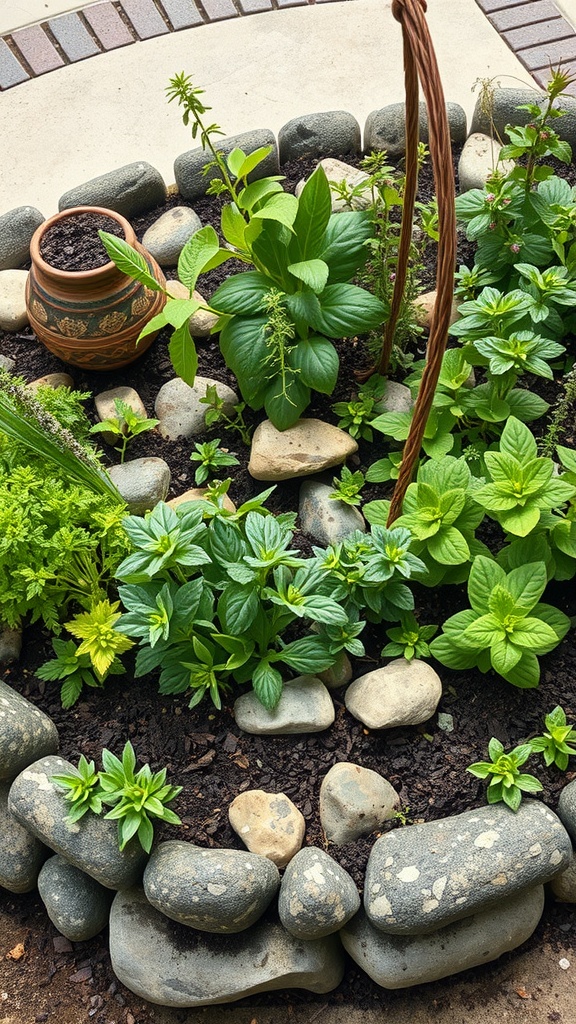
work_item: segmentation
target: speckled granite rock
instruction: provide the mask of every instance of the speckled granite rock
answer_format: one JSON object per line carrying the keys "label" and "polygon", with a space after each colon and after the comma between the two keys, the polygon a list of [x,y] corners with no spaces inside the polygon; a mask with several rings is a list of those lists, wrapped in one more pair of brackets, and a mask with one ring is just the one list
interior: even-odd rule
{"label": "speckled granite rock", "polygon": [[544,905],[544,889],[539,885],[502,900],[492,908],[472,915],[428,934],[408,936],[391,935],[375,929],[362,911],[341,930],[340,937],[345,949],[357,964],[381,987],[394,990],[437,980],[492,961],[526,941],[535,929],[540,919]]}
{"label": "speckled granite rock", "polygon": [[140,890],[118,892],[113,904],[110,919],[110,953],[113,969],[119,980],[141,998],[166,1007],[195,1007],[226,1003],[261,992],[298,988],[320,994],[332,991],[341,982],[344,972],[344,960],[341,945],[336,935],[306,943],[295,939],[278,923],[258,923],[242,934],[240,942],[237,936],[214,936],[175,925],[151,906]]}
{"label": "speckled granite rock", "polygon": [[306,940],[321,938],[336,932],[355,915],[360,906],[360,897],[353,879],[340,865],[321,849],[314,847],[306,847],[296,854],[287,867],[282,880],[278,904],[280,920],[284,926],[294,937]]}
{"label": "speckled granite rock", "polygon": [[330,727],[334,721],[335,715],[334,705],[327,689],[316,676],[307,675],[298,677],[285,683],[279,703],[273,711],[267,710],[258,699],[253,691],[241,695],[234,704],[234,715],[237,725],[246,732],[251,734],[270,735],[296,734],[322,731]]}
{"label": "speckled granite rock", "polygon": [[366,524],[362,515],[357,508],[330,497],[335,491],[335,487],[318,480],[306,480],[301,486],[299,496],[299,513],[301,529],[321,545],[326,546],[339,543],[357,530],[365,532]]}
{"label": "speckled granite rock", "polygon": [[11,784],[10,780],[2,780],[0,784],[0,886],[14,893],[24,893],[35,889],[39,872],[43,862],[49,853],[48,849],[14,818],[8,808],[8,797]]}
{"label": "speckled granite rock", "polygon": [[290,799],[284,793],[269,793],[262,790],[248,790],[239,794],[231,803],[228,812],[231,826],[247,848],[251,851],[268,858],[279,867],[284,867],[301,848],[305,832],[305,820],[302,814]]}
{"label": "speckled granite rock", "polygon": [[69,771],[73,766],[67,761],[57,756],[47,756],[36,761],[18,775],[11,786],[8,807],[13,816],[47,846],[106,887],[112,889],[126,888],[140,881],[147,857],[136,839],[132,839],[121,852],[118,847],[117,822],[89,813],[77,822],[71,825],[65,821],[70,805],[65,799],[63,790],[52,781],[52,775]]}
{"label": "speckled granite rock", "polygon": [[167,192],[166,185],[159,171],[147,162],[140,161],[128,164],[96,177],[69,190],[60,197],[58,205],[59,211],[82,205],[97,206],[110,209],[122,215],[128,219],[165,203]]}
{"label": "speckled granite rock", "polygon": [[361,151],[361,133],[360,126],[354,116],[346,111],[337,110],[302,115],[291,120],[281,127],[278,134],[278,142],[280,163],[297,159],[323,156],[338,157]]}
{"label": "speckled granite rock", "polygon": [[56,727],[50,718],[8,685],[0,680],[0,779],[13,779],[25,768],[40,757],[54,753],[58,748],[58,735]]}
{"label": "speckled granite rock", "polygon": [[128,506],[131,513],[135,515],[142,515],[147,511],[152,509],[167,496],[169,490],[171,477],[169,465],[162,459],[155,457],[143,457],[109,467],[108,472],[110,477]]}
{"label": "speckled granite rock", "polygon": [[149,902],[165,915],[189,927],[210,933],[229,934],[244,931],[260,918],[277,892],[280,882],[279,872],[271,860],[253,853],[227,849],[205,849],[186,842],[169,841],[159,844],[152,853],[144,875],[144,889]]}
{"label": "speckled granite rock", "polygon": [[78,868],[70,864],[61,855],[55,855],[45,862],[41,870],[38,879],[38,889],[49,918],[61,934],[73,942],[85,941],[96,935],[106,927],[113,895],[111,891],[105,888]]}
{"label": "speckled granite rock", "polygon": [[535,801],[525,799],[516,814],[502,804],[470,811],[444,819],[394,830],[376,841],[370,855],[365,876],[364,905],[371,924],[385,932],[397,935],[412,935],[434,930],[482,910],[486,910],[519,891],[544,883],[569,865],[572,855],[570,839],[559,818],[546,806]]}

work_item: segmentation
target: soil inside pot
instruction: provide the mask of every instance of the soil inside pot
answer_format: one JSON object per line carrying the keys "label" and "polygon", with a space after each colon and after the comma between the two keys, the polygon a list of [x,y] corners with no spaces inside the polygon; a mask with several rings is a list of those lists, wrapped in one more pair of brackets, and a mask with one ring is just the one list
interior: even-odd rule
{"label": "soil inside pot", "polygon": [[98,235],[98,231],[102,230],[123,238],[124,234],[122,227],[115,219],[102,214],[86,212],[63,218],[45,231],[40,243],[40,254],[47,264],[56,269],[71,272],[77,272],[96,269],[111,261]]}

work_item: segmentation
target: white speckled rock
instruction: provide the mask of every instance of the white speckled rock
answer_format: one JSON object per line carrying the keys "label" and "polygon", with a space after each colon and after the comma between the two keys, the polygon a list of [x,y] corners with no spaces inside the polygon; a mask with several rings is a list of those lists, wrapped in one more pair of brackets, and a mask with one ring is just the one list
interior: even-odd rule
{"label": "white speckled rock", "polygon": [[50,718],[11,687],[0,680],[0,779],[13,779],[25,768],[40,757],[54,753],[58,748],[59,741],[56,727]]}
{"label": "white speckled rock", "polygon": [[147,229],[142,239],[142,245],[146,248],[162,267],[176,266],[183,247],[193,234],[202,227],[201,220],[191,208],[178,206],[165,212]]}
{"label": "white speckled rock", "polygon": [[268,793],[261,790],[248,790],[238,795],[231,803],[229,809],[230,824],[245,845],[250,851],[268,858],[280,868],[285,866],[301,848],[305,832],[305,820],[302,814],[289,798],[284,793]]}
{"label": "white speckled rock", "polygon": [[323,850],[315,847],[304,848],[292,859],[283,876],[279,898],[279,914],[282,924],[294,937],[305,940],[322,938],[337,931],[356,914],[360,906],[360,898],[355,884],[350,875]]}
{"label": "white speckled rock", "polygon": [[492,175],[497,165],[500,173],[507,174],[515,167],[515,162],[511,160],[505,160],[498,163],[498,159],[502,146],[494,139],[489,136],[479,132],[474,132],[469,135],[462,149],[458,165],[459,189],[461,193],[474,188],[482,189],[486,183],[488,177]]}
{"label": "white speckled rock", "polygon": [[28,316],[25,298],[25,287],[29,271],[16,269],[0,270],[0,329],[9,332],[15,332],[25,327],[28,323]]}
{"label": "white speckled rock", "polygon": [[0,788],[0,886],[14,893],[26,893],[35,888],[41,865],[50,851],[13,817],[8,808],[8,797],[11,784],[9,780],[1,780]]}
{"label": "white speckled rock", "polygon": [[260,918],[277,892],[280,882],[279,871],[270,859],[251,853],[228,849],[205,849],[186,842],[168,841],[157,846],[150,857],[144,876],[144,890],[150,903],[168,917],[192,928],[211,933],[230,934],[244,931]]}
{"label": "white speckled rock", "polygon": [[38,879],[39,894],[46,908],[48,916],[59,932],[73,942],[85,941],[95,936],[107,926],[113,894],[78,868],[72,865],[58,854],[46,861],[41,870]]}
{"label": "white speckled rock", "polygon": [[340,464],[357,451],[357,443],[345,432],[334,426],[317,419],[302,419],[286,431],[278,431],[269,420],[265,420],[257,426],[253,436],[248,470],[255,479],[265,481],[276,481],[311,475]]}
{"label": "white speckled rock", "polygon": [[13,783],[9,795],[9,809],[16,819],[47,846],[106,887],[116,889],[132,886],[140,880],[147,857],[136,839],[132,839],[121,852],[118,847],[117,822],[90,813],[71,825],[66,820],[70,806],[61,787],[52,781],[52,776],[72,770],[71,763],[57,756],[49,756],[38,760],[20,773]]}
{"label": "white speckled rock", "polygon": [[301,529],[321,545],[326,546],[339,543],[357,530],[365,532],[366,524],[362,515],[356,508],[338,500],[334,500],[330,496],[335,490],[334,486],[315,480],[306,480],[301,486],[299,496],[299,513]]}
{"label": "white speckled rock", "polygon": [[[189,318],[189,326],[190,332],[193,338],[204,338],[209,336],[219,319],[218,315],[207,309],[200,308]],[[179,281],[175,280],[169,280],[166,285],[166,291],[175,298],[179,298],[188,299],[190,296],[189,289]],[[210,305],[198,290],[193,290],[192,297],[204,306]]]}
{"label": "white speckled rock", "polygon": [[341,946],[336,936],[310,942],[297,941],[277,922],[258,923],[243,933],[240,940],[235,936],[212,935],[175,925],[150,905],[141,890],[119,892],[113,903],[110,919],[110,953],[113,969],[119,980],[138,996],[165,1007],[194,1007],[228,1003],[256,993],[294,988],[323,993],[333,990],[341,982],[344,971],[344,959]]}
{"label": "white speckled rock", "polygon": [[239,402],[237,394],[225,384],[206,377],[196,376],[194,386],[191,387],[180,378],[174,378],[163,385],[158,393],[155,404],[155,413],[160,422],[158,429],[164,438],[171,440],[181,437],[188,438],[200,435],[206,431],[205,420],[207,406],[199,401],[206,396],[207,386],[215,385],[217,393],[224,403],[224,410],[228,416],[233,416],[233,406]]}
{"label": "white speckled rock", "polygon": [[340,937],[345,949],[353,959],[377,984],[386,989],[395,990],[434,981],[492,961],[526,941],[535,929],[540,919],[544,904],[544,891],[542,885],[521,892],[507,899],[501,899],[494,908],[473,914],[457,922],[424,935],[400,936],[387,934],[372,927],[362,911],[341,930]]}
{"label": "white speckled rock", "polygon": [[319,806],[321,823],[328,841],[338,845],[343,845],[382,826],[385,822],[394,816],[394,812],[400,805],[400,798],[397,792],[385,778],[376,772],[353,763],[341,762],[332,767],[325,776],[321,784]]}
{"label": "white speckled rock", "polygon": [[168,493],[171,476],[169,467],[163,459],[155,457],[143,457],[110,467],[108,471],[110,477],[128,506],[132,514],[142,515],[147,511],[153,509],[159,502],[164,500]]}
{"label": "white speckled rock", "polygon": [[550,883],[550,888],[556,899],[562,902],[572,903],[576,903],[576,855],[574,851],[570,863],[566,869],[560,873],[554,876]]}
{"label": "white speckled rock", "polygon": [[335,709],[328,690],[316,676],[304,675],[285,683],[279,703],[273,711],[267,710],[260,702],[253,691],[241,695],[234,704],[234,715],[237,725],[247,733],[265,735],[275,735],[309,733],[323,731],[333,724],[335,717]]}
{"label": "white speckled rock", "polygon": [[442,685],[439,676],[431,666],[417,659],[410,661],[399,658],[354,680],[346,690],[345,701],[348,711],[370,729],[382,729],[408,725],[416,725],[426,721],[434,714],[442,694]]}
{"label": "white speckled rock", "polygon": [[545,805],[532,800],[524,800],[516,814],[501,803],[440,820],[393,830],[376,841],[370,854],[365,877],[364,906],[371,925],[383,931],[397,935],[412,935],[432,931],[482,910],[488,909],[520,891],[545,883],[568,866],[573,855],[570,839],[559,818]]}

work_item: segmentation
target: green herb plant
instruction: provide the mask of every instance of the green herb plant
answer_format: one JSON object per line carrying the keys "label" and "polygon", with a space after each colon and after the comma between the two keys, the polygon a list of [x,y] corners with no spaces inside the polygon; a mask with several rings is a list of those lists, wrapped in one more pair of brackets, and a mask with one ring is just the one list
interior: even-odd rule
{"label": "green herb plant", "polygon": [[106,433],[114,437],[113,443],[120,448],[120,462],[124,464],[127,446],[133,439],[142,433],[154,429],[160,421],[156,419],[146,417],[132,408],[130,404],[116,397],[114,401],[116,415],[105,419],[93,425],[90,430],[91,433]]}
{"label": "green herb plant", "polygon": [[53,775],[51,779],[66,791],[64,799],[71,804],[70,810],[65,820],[69,824],[73,824],[78,821],[89,811],[97,815],[101,814],[102,808],[99,774],[95,771],[95,764],[92,759],[89,763],[83,754],[79,758],[78,766],[71,771]]}
{"label": "green herb plant", "polygon": [[556,706],[550,713],[546,715],[544,721],[545,729],[543,734],[530,740],[529,744],[533,752],[542,754],[547,767],[553,764],[562,771],[567,770],[569,757],[576,755],[576,747],[569,745],[576,742],[576,732],[571,725],[567,724],[566,714],[562,706]]}
{"label": "green herb plant", "polygon": [[438,630],[438,625],[420,625],[412,611],[401,615],[401,624],[386,631],[386,635],[390,641],[381,651],[381,656],[394,658],[403,657],[410,662],[413,658],[423,659],[431,657],[429,642]]}
{"label": "green herb plant", "polygon": [[226,450],[220,448],[220,437],[209,441],[195,444],[195,451],[190,454],[191,461],[198,463],[194,477],[196,486],[201,486],[212,475],[217,474],[220,469],[239,464],[238,459]]}
{"label": "green herb plant", "polygon": [[205,424],[208,428],[218,424],[223,425],[225,429],[237,432],[245,445],[249,447],[251,443],[251,428],[245,423],[244,412],[247,403],[241,402],[233,406],[234,415],[230,416],[228,412],[228,404],[219,396],[216,385],[207,385],[205,396],[199,402],[207,406],[205,414]]}
{"label": "green herb plant", "polygon": [[516,813],[521,803],[523,792],[534,793],[542,791],[542,785],[536,777],[523,773],[519,770],[532,754],[531,743],[521,744],[506,754],[503,745],[497,739],[491,738],[488,748],[488,753],[491,761],[473,763],[466,770],[476,777],[484,780],[491,777],[486,793],[488,804],[503,802]]}
{"label": "green herb plant", "polygon": [[361,505],[361,491],[365,481],[364,474],[359,470],[352,472],[348,467],[342,466],[340,477],[333,478],[333,485],[335,489],[329,496],[332,500],[338,501],[351,506],[357,506]]}

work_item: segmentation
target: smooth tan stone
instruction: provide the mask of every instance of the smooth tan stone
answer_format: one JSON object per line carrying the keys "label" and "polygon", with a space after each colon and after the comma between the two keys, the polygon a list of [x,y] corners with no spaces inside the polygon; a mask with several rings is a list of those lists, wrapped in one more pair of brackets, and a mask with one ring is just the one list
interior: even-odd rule
{"label": "smooth tan stone", "polygon": [[25,298],[25,288],[29,271],[16,269],[0,270],[0,329],[9,332],[15,332],[25,327],[29,321]]}
{"label": "smooth tan stone", "polygon": [[511,160],[498,161],[502,146],[496,140],[485,134],[478,132],[474,132],[468,136],[461,153],[458,166],[458,172],[460,192],[462,193],[474,188],[483,188],[488,178],[493,174],[496,169],[507,175],[515,166],[515,162]]}
{"label": "smooth tan stone", "polygon": [[[426,330],[430,330],[432,318],[437,296],[437,291],[433,290],[422,294],[415,300],[415,304],[421,312],[420,322]],[[458,308],[458,304],[453,297],[449,324],[451,325],[459,319]]]}
{"label": "smooth tan stone", "polygon": [[345,692],[345,703],[349,712],[370,729],[392,728],[405,725],[416,725],[427,721],[434,713],[442,695],[442,684],[439,676],[430,665],[417,659],[410,661],[399,658],[356,679]]}
{"label": "smooth tan stone", "polygon": [[[128,386],[120,386],[100,393],[93,398],[97,415],[101,422],[107,419],[114,419],[118,416],[115,404],[116,399],[120,400],[129,406],[136,413],[147,419],[148,414],[143,402],[136,390]],[[119,437],[111,431],[107,431],[100,434],[101,438],[110,445],[119,444]],[[124,428],[124,433],[128,432]]]}
{"label": "smooth tan stone", "polygon": [[232,827],[249,851],[262,855],[273,861],[279,867],[285,867],[301,848],[305,831],[305,820],[302,814],[289,798],[283,793],[268,793],[262,790],[251,790],[240,794],[234,799],[229,808],[229,819]]}
{"label": "smooth tan stone", "polygon": [[282,432],[276,429],[270,420],[263,421],[254,432],[248,470],[255,479],[265,481],[283,480],[311,475],[340,464],[358,450],[358,445],[347,433],[334,426],[317,419],[301,419],[292,427]]}
{"label": "smooth tan stone", "polygon": [[[175,508],[186,502],[199,500],[204,498],[207,489],[203,488],[190,488],[181,494],[169,500],[167,503],[170,507]],[[231,512],[236,512],[236,506],[226,493],[223,497],[223,508]]]}
{"label": "smooth tan stone", "polygon": [[43,386],[47,386],[56,389],[59,387],[67,387],[72,389],[74,386],[74,382],[72,378],[68,373],[62,372],[58,372],[48,374],[36,379],[28,384],[28,387],[34,390]]}

